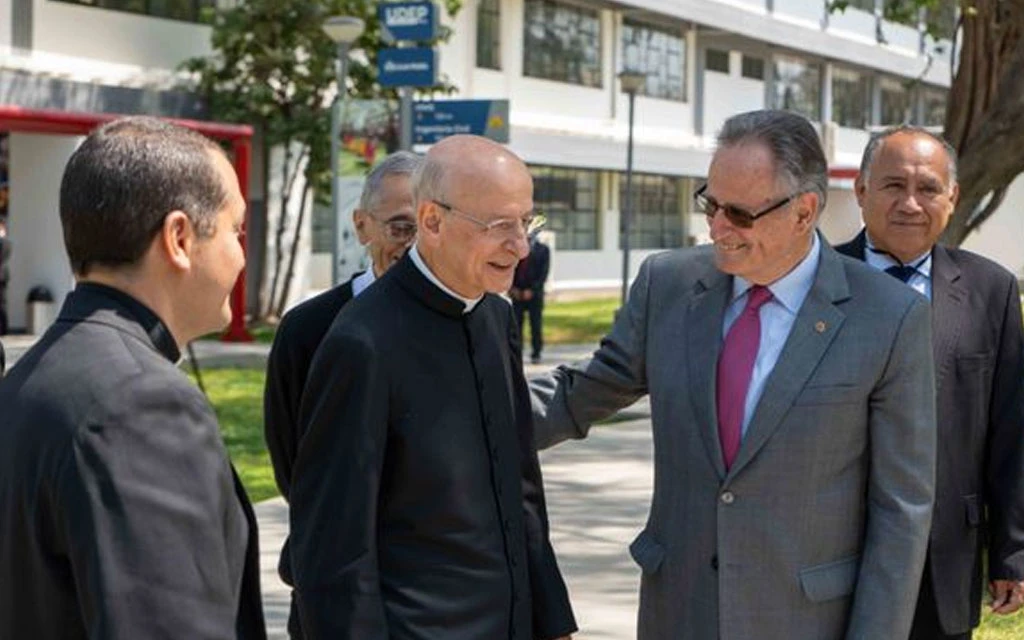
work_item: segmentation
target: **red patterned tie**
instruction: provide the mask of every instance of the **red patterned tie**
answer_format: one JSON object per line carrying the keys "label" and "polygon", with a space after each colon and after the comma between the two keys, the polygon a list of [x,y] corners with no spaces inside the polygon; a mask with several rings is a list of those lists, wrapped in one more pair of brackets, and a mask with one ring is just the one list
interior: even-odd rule
{"label": "red patterned tie", "polygon": [[740,446],[745,403],[759,346],[761,331],[759,309],[772,298],[771,290],[759,285],[749,288],[746,305],[727,333],[718,362],[716,384],[716,403],[719,434],[725,464],[727,471],[735,459]]}

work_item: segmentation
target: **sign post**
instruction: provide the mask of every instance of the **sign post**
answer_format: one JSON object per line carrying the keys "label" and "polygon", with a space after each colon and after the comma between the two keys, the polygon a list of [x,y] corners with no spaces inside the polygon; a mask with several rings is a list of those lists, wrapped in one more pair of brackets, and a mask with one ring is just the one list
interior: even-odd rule
{"label": "sign post", "polygon": [[[407,150],[412,148],[412,87],[431,87],[437,84],[437,66],[436,53],[433,48],[409,46],[383,49],[378,53],[378,81],[381,86],[398,88],[400,99],[400,149]],[[417,43],[435,40],[437,33],[437,10],[432,0],[415,0],[381,3],[378,7],[378,15],[386,40],[393,42]]]}
{"label": "sign post", "polygon": [[415,144],[433,144],[445,137],[458,134],[472,134],[486,137],[500,143],[509,143],[509,100],[440,100],[438,101],[418,101],[413,104],[413,140]]}

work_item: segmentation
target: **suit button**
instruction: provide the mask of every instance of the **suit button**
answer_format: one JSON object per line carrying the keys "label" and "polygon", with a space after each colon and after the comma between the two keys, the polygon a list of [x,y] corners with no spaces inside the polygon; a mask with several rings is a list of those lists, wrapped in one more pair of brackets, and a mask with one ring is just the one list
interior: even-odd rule
{"label": "suit button", "polygon": [[719,570],[718,569],[719,564],[717,554],[712,556],[710,564],[712,569],[715,571]]}
{"label": "suit button", "polygon": [[720,499],[723,504],[730,505],[734,503],[735,499],[735,495],[730,491],[726,490],[720,495]]}

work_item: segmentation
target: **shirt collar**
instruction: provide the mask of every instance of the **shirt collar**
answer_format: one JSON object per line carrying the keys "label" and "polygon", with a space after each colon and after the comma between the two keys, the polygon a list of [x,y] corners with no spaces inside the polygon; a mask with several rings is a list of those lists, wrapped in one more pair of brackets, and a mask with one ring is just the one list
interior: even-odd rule
{"label": "shirt collar", "polygon": [[[904,266],[888,254],[877,252],[877,248],[871,239],[869,234],[865,232],[865,259],[866,263],[880,270],[884,270],[890,266]],[[919,275],[930,279],[932,264],[932,253],[930,249],[928,251],[906,263],[906,266],[913,266]]]}
{"label": "shirt collar", "polygon": [[138,324],[143,328],[158,351],[170,361],[176,363],[180,361],[181,355],[178,345],[167,327],[153,311],[135,298],[125,292],[109,286],[94,282],[81,282],[76,286],[76,290],[84,291],[111,299],[125,309]]}
{"label": "shirt collar", "polygon": [[450,296],[464,303],[465,307],[463,311],[464,314],[470,313],[483,298],[483,296],[472,299],[466,298],[456,293],[439,280],[426,264],[418,252],[418,247],[414,244],[408,252],[413,263],[422,274],[437,287]]}
{"label": "shirt collar", "polygon": [[[821,249],[820,240],[816,231],[812,238],[812,245],[810,250],[803,260],[786,275],[767,286],[771,292],[774,300],[783,305],[789,312],[796,314],[803,303],[813,284],[817,270]],[[741,277],[737,276],[733,278],[732,301],[745,294],[753,284]]]}
{"label": "shirt collar", "polygon": [[376,279],[372,263],[367,270],[357,275],[352,281],[352,293],[353,297],[357,297],[371,285],[375,282]]}

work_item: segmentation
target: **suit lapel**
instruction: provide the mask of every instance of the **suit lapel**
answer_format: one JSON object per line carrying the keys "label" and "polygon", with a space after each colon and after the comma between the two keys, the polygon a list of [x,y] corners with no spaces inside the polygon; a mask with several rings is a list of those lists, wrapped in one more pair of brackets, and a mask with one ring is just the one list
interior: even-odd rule
{"label": "suit lapel", "polygon": [[715,377],[722,340],[722,326],[724,313],[731,291],[731,277],[712,268],[699,278],[687,312],[687,346],[691,405],[708,454],[720,478],[725,478],[725,470],[718,430],[715,403]]}
{"label": "suit lapel", "polygon": [[794,401],[805,386],[843,324],[845,316],[833,303],[849,298],[849,290],[840,257],[822,240],[820,261],[813,285],[798,314],[778,361],[769,376],[729,474],[733,476],[749,462],[779,427]]}
{"label": "suit lapel", "polygon": [[960,280],[961,270],[944,246],[936,245],[933,251],[931,278],[932,289],[931,294],[932,304],[933,351],[936,368],[937,388],[941,390],[943,380],[947,373],[953,358],[945,357],[953,352],[960,333],[964,316],[963,307],[967,293]]}

